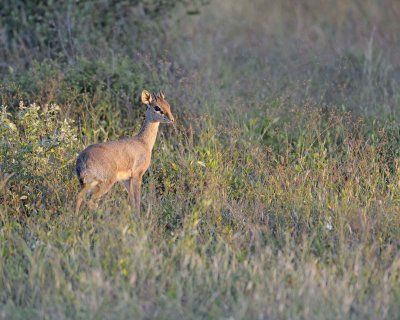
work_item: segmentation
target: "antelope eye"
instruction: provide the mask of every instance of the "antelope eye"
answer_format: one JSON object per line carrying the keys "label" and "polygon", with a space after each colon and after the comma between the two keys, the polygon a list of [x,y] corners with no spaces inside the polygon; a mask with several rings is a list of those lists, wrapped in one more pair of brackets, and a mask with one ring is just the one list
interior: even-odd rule
{"label": "antelope eye", "polygon": [[157,106],[155,106],[154,109],[155,111],[160,113],[163,114],[163,112],[161,108]]}

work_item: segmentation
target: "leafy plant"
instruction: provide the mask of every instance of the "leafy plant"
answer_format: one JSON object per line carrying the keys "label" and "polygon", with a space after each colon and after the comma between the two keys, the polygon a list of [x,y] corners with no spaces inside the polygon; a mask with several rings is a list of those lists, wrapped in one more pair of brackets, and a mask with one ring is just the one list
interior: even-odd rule
{"label": "leafy plant", "polygon": [[1,141],[0,161],[2,165],[2,172],[14,175],[8,184],[8,190],[4,196],[13,204],[16,213],[25,212],[29,214],[50,209],[48,205],[53,202],[60,203],[61,194],[66,192],[66,186],[71,178],[72,164],[76,153],[77,141],[76,130],[73,126],[73,121],[66,119],[61,120],[60,107],[56,105],[46,105],[42,107],[35,104],[27,106],[21,103],[16,116],[12,116],[3,105],[1,112],[0,119]]}

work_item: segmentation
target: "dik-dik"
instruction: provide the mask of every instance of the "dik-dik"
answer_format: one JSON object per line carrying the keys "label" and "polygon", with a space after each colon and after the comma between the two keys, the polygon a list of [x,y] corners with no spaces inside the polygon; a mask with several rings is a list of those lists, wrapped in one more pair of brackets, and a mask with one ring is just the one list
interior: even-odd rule
{"label": "dik-dik", "polygon": [[76,198],[76,202],[75,213],[78,214],[82,202],[86,193],[90,191],[92,196],[88,204],[91,209],[97,206],[96,201],[103,195],[108,192],[115,182],[119,181],[123,181],[130,197],[132,207],[136,209],[137,214],[140,214],[140,192],[143,175],[149,167],[151,160],[151,154],[157,135],[159,123],[169,123],[175,125],[175,121],[169,104],[165,99],[165,94],[161,91],[156,95],[152,95],[149,91],[143,90],[141,96],[141,100],[147,107],[144,123],[139,133],[135,136],[114,141],[90,145],[79,154],[76,164],[76,171],[80,184],[81,188]]}

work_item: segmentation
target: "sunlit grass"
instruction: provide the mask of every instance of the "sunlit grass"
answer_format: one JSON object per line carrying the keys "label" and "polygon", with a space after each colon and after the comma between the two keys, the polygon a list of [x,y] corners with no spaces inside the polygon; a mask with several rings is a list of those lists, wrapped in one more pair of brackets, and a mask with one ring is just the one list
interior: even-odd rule
{"label": "sunlit grass", "polygon": [[[389,146],[383,132],[376,143],[371,143],[365,135],[363,125],[348,130],[346,117],[332,114],[325,116],[308,105],[294,110],[289,119],[303,118],[294,123],[278,120],[271,124],[263,116],[243,122],[230,130],[217,130],[212,121],[207,121],[188,138],[181,127],[177,135],[161,139],[156,148],[152,167],[145,180],[143,196],[144,213],[139,221],[135,222],[123,189],[117,187],[106,197],[98,210],[73,216],[72,207],[76,182],[70,174],[72,166],[67,157],[60,159],[61,163],[53,162],[51,153],[40,154],[33,149],[28,161],[35,163],[36,157],[47,164],[40,169],[55,192],[46,193],[38,208],[38,198],[42,196],[49,185],[30,182],[32,192],[20,197],[20,181],[13,176],[7,183],[8,189],[3,196],[1,237],[2,259],[0,263],[3,314],[20,318],[33,313],[39,318],[47,314],[71,318],[128,316],[159,318],[207,316],[213,318],[229,315],[239,318],[258,317],[351,317],[368,317],[391,318],[398,313],[400,262],[397,248],[400,228],[399,209],[399,165],[384,156]],[[18,154],[28,147],[40,146],[29,136],[18,134],[14,144],[4,141],[3,150],[10,149]],[[12,117],[2,123],[4,137],[20,128],[17,118],[10,127]],[[9,164],[2,170],[13,173],[13,163],[7,153],[2,153],[2,162]],[[42,139],[46,129],[32,122]],[[35,114],[39,107],[31,106],[22,112]],[[26,166],[26,174],[35,173],[38,168]],[[76,152],[81,145],[73,142]],[[23,130],[29,132],[29,123]]]}
{"label": "sunlit grass", "polygon": [[[125,33],[126,26],[135,26],[141,11],[125,16],[111,10],[105,25],[112,23],[115,38],[94,28],[101,16],[89,17],[86,12],[71,11],[76,25],[84,30],[72,42],[61,29],[56,43],[69,43],[62,51],[48,45],[48,51],[28,50],[28,44],[10,45],[4,53],[8,64],[0,87],[1,109],[0,117],[0,319],[200,319],[397,319],[400,314],[400,133],[399,128],[398,27],[394,18],[399,7],[395,1],[340,1],[322,2],[258,1],[239,1],[213,2],[198,12],[180,7],[157,20],[147,21],[142,29]],[[144,175],[141,218],[135,221],[125,189],[117,184],[102,200],[98,209],[91,211],[85,207],[77,217],[72,213],[78,182],[72,171],[77,154],[88,144],[134,134],[141,125],[144,109],[138,99],[141,89],[164,89],[178,123],[177,131],[161,124],[149,171]],[[52,36],[51,30],[31,29],[44,39]],[[55,11],[55,21],[63,21],[64,12]]]}

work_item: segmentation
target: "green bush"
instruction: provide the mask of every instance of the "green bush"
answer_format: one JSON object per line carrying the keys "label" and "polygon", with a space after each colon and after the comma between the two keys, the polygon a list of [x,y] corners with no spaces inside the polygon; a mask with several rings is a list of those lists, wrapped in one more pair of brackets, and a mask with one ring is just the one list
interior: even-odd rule
{"label": "green bush", "polygon": [[135,0],[131,1],[119,0],[87,1],[48,1],[4,0],[1,5],[0,25],[3,29],[4,37],[0,40],[0,44],[3,48],[0,54],[1,61],[7,62],[18,60],[26,63],[34,60],[48,58],[69,62],[74,61],[76,56],[88,52],[91,46],[100,47],[104,50],[116,50],[114,44],[118,44],[118,50],[132,53],[132,44],[143,40],[150,30],[156,29],[159,33],[163,32],[161,21],[167,17],[174,8],[183,6],[190,12],[194,12],[201,4],[207,2],[203,0],[190,1],[180,0]]}
{"label": "green bush", "polygon": [[14,117],[8,112],[6,107],[2,106],[0,118],[1,142],[0,161],[2,165],[1,170],[5,173],[13,175],[8,184],[7,192],[5,192],[3,201],[11,206],[17,216],[22,213],[29,214],[50,212],[53,204],[61,204],[67,193],[72,174],[72,170],[78,144],[77,137],[77,131],[72,121],[68,119],[61,120],[61,108],[55,104],[42,106],[34,104],[27,106],[21,103],[17,113]]}

